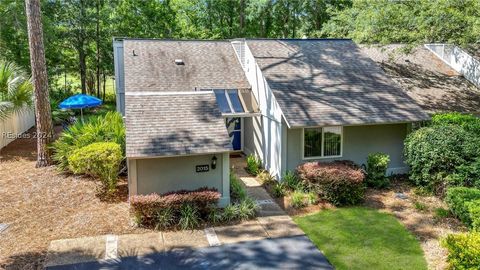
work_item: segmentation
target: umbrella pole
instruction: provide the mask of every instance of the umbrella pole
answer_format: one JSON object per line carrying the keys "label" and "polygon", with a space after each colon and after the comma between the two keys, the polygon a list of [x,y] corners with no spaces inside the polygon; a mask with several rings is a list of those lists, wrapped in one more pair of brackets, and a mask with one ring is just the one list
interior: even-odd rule
{"label": "umbrella pole", "polygon": [[84,123],[83,114],[83,110],[81,107],[81,119],[82,123]]}

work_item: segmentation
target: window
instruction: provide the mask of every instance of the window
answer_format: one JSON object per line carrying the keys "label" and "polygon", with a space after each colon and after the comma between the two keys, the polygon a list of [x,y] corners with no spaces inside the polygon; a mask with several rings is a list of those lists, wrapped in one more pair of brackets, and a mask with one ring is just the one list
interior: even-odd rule
{"label": "window", "polygon": [[303,158],[306,159],[320,158],[335,157],[340,157],[342,154],[342,127],[325,127],[321,128],[305,128],[303,134]]}

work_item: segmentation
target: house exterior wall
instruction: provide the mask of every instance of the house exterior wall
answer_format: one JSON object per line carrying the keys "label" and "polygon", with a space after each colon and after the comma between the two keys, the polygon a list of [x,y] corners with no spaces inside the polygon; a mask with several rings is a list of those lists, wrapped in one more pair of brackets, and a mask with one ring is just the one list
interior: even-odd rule
{"label": "house exterior wall", "polygon": [[1,149],[13,141],[19,136],[35,125],[35,113],[33,109],[29,110],[30,109],[25,109],[24,111],[18,112],[13,113],[9,116],[2,120],[0,120],[0,149]]}
{"label": "house exterior wall", "polygon": [[[398,173],[404,173],[408,171],[407,165],[404,163],[403,154],[403,143],[408,131],[408,124],[389,124],[385,125],[375,125],[353,126],[347,126],[343,127],[343,155],[339,158],[327,158],[317,159],[317,161],[350,160],[360,165],[366,163],[368,154],[376,152],[380,152],[388,154],[391,160],[387,174]],[[287,169],[293,171],[299,164],[313,160],[304,160],[302,156],[302,129],[287,129]]]}
{"label": "house exterior wall", "polygon": [[114,59],[115,79],[116,101],[116,107],[117,111],[124,115],[125,115],[125,92],[124,77],[125,79],[124,72],[124,58],[123,41],[116,40],[113,42],[114,54]]}
{"label": "house exterior wall", "polygon": [[259,104],[261,116],[252,118],[251,120],[247,120],[245,132],[245,149],[247,153],[253,153],[259,156],[262,160],[264,168],[268,170],[273,176],[279,178],[284,170],[282,167],[282,121],[283,117],[282,112],[270,88],[245,41],[244,46],[244,70],[247,78],[252,87],[252,91]]}
{"label": "house exterior wall", "polygon": [[[192,190],[203,187],[216,188],[222,195],[220,202],[221,206],[227,205],[230,201],[229,190],[229,153],[219,153],[214,155],[217,157],[217,165],[216,169],[211,169],[211,161],[214,154],[202,155],[186,156],[138,159],[128,159],[129,173],[129,187],[130,195],[155,193],[162,194],[168,192],[182,190]],[[206,165],[210,165],[210,171],[196,173],[196,165]]]}

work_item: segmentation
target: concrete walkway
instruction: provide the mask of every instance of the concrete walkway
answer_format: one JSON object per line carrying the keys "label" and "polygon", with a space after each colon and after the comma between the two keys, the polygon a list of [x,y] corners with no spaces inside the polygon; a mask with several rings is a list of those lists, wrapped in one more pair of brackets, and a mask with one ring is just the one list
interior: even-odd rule
{"label": "concrete walkway", "polygon": [[[155,232],[143,234],[118,235],[106,235],[73,239],[64,239],[51,242],[44,267],[48,269],[128,269],[129,264],[132,268],[149,269],[144,260],[148,261],[153,265],[165,267],[172,269],[199,267],[203,265],[208,269],[247,268],[301,268],[332,269],[328,262],[292,220],[274,201],[255,179],[244,172],[243,167],[235,167],[235,171],[247,188],[248,195],[256,200],[260,207],[257,219],[232,225],[210,227],[203,230],[183,231]],[[238,166],[239,161],[232,163]]]}

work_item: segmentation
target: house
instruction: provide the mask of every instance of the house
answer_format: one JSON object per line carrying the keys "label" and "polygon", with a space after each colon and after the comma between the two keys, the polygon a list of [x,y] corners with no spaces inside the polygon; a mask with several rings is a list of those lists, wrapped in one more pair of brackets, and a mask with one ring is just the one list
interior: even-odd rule
{"label": "house", "polygon": [[407,94],[369,57],[353,41],[346,39],[291,39],[185,40],[115,39],[114,44],[117,108],[125,116],[126,130],[126,153],[128,162],[130,194],[162,193],[184,189],[193,189],[205,186],[217,188],[222,194],[221,205],[229,203],[229,157],[231,152],[241,152],[258,156],[267,170],[276,178],[281,178],[287,170],[293,170],[301,163],[313,160],[329,161],[336,160],[351,160],[359,164],[365,164],[368,153],[383,152],[390,155],[391,161],[388,173],[402,173],[408,170],[403,161],[403,142],[411,123],[428,119],[429,115]]}

